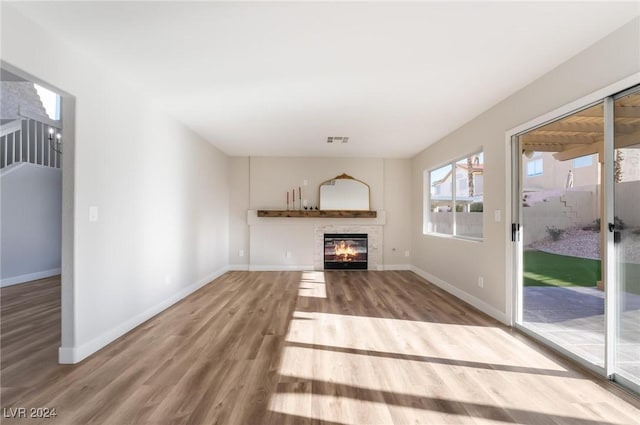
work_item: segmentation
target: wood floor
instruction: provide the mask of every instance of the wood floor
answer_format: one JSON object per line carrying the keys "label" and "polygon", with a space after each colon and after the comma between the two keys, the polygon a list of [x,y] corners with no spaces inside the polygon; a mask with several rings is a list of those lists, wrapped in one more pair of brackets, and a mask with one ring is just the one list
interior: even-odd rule
{"label": "wood floor", "polygon": [[[150,424],[331,424],[543,424],[600,425],[639,424],[640,402],[606,381],[596,378],[430,284],[410,272],[230,272],[129,333],[76,366],[56,364],[60,333],[59,282],[50,279],[1,289],[1,423],[146,425]],[[49,419],[6,418],[18,408],[56,408],[57,417]]]}

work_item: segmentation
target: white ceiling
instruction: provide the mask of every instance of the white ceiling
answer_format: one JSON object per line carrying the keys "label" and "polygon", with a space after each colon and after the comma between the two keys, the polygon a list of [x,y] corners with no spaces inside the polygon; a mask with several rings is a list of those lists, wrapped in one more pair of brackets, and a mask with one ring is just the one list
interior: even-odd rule
{"label": "white ceiling", "polygon": [[[410,157],[640,14],[639,2],[473,2],[348,3],[140,2],[78,2],[12,3],[24,14],[77,45],[90,56],[132,82],[166,108],[168,112],[228,154],[247,155]],[[349,144],[326,144],[326,136],[349,136]]]}

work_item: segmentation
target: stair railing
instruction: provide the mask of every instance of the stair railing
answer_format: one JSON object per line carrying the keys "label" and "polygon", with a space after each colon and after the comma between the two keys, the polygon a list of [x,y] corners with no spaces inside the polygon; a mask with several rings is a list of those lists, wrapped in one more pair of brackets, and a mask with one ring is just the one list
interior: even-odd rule
{"label": "stair railing", "polygon": [[0,127],[0,170],[16,163],[30,163],[53,168],[61,168],[61,154],[54,149],[49,139],[50,131],[55,135],[61,133],[61,122],[21,109],[18,119],[5,124]]}

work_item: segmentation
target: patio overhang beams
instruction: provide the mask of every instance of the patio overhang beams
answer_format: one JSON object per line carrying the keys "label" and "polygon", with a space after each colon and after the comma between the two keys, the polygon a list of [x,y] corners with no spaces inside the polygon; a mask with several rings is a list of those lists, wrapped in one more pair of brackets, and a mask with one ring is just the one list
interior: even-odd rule
{"label": "patio overhang beams", "polygon": [[[602,103],[551,123],[529,132],[521,137],[523,152],[553,152],[556,160],[562,161],[571,160],[583,156],[594,154],[598,154],[601,162],[603,158],[604,138],[604,112]],[[619,105],[615,107],[615,120],[616,148],[627,148],[640,144],[640,104],[631,104]]]}

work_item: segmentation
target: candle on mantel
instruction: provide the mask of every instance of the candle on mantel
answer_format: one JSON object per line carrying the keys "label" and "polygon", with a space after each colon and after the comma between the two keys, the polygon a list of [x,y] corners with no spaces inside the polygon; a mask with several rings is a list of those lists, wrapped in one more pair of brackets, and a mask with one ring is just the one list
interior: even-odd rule
{"label": "candle on mantel", "polygon": [[301,200],[301,187],[297,188],[299,189],[299,200]]}
{"label": "candle on mantel", "polygon": [[287,198],[286,196],[287,202],[287,210],[289,207],[289,193],[287,190]]}

